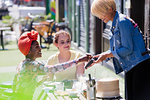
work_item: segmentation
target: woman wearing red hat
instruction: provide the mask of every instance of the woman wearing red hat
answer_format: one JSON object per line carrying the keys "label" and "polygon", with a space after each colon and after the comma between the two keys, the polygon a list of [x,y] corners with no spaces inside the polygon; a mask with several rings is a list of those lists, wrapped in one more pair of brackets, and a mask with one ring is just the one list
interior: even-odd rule
{"label": "woman wearing red hat", "polygon": [[54,73],[60,71],[62,71],[71,66],[78,63],[88,61],[90,58],[91,60],[91,55],[87,55],[79,58],[75,60],[74,60],[64,63],[52,66],[46,66],[43,64],[37,61],[36,62],[36,58],[38,58],[42,56],[41,49],[37,41],[38,34],[36,31],[32,31],[28,33],[22,34],[18,41],[18,47],[21,52],[25,55],[25,60],[21,62],[17,69],[17,73],[15,76],[13,90],[15,95],[13,95],[12,100],[32,100],[33,95],[35,90],[37,86],[41,84],[44,80],[37,82],[37,77],[39,74]]}

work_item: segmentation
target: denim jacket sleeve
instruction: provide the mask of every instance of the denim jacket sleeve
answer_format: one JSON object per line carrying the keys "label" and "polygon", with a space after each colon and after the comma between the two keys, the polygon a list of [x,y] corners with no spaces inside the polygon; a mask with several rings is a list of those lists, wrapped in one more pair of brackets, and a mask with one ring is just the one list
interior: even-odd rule
{"label": "denim jacket sleeve", "polygon": [[116,49],[116,53],[119,55],[117,56],[124,57],[132,53],[133,51],[133,46],[132,33],[132,29],[133,27],[130,21],[126,19],[124,19],[118,23],[118,26],[120,34],[121,40],[120,39],[121,43],[120,47]]}
{"label": "denim jacket sleeve", "polygon": [[118,12],[116,12],[116,14],[113,20],[112,25],[111,31],[113,35],[111,36],[110,41],[110,49],[114,57],[113,62],[116,72],[116,73],[120,73],[120,72],[124,71],[126,72],[130,70],[135,66],[141,62],[149,58],[150,58],[150,55],[146,55],[144,56],[140,55],[145,51],[145,46],[143,38],[137,27],[134,27],[133,22],[132,24],[131,19],[128,18],[124,15]]}

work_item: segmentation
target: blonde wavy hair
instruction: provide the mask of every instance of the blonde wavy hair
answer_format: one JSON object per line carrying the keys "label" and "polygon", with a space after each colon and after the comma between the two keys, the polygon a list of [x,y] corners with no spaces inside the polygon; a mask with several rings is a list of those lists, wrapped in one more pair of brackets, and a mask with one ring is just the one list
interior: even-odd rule
{"label": "blonde wavy hair", "polygon": [[94,0],[91,6],[91,12],[94,16],[98,16],[97,17],[101,14],[108,12],[108,11],[111,7],[113,11],[116,11],[116,4],[114,0]]}
{"label": "blonde wavy hair", "polygon": [[53,43],[55,43],[53,44],[58,43],[58,39],[61,34],[63,35],[67,35],[71,41],[71,34],[70,36],[69,32],[63,30],[59,30],[61,31],[56,32],[54,36]]}

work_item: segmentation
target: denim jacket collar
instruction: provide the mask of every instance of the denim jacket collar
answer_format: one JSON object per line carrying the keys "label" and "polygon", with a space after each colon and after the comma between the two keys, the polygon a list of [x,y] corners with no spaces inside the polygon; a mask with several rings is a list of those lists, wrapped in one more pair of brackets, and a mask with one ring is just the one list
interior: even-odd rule
{"label": "denim jacket collar", "polygon": [[117,22],[119,15],[118,11],[116,11],[116,13],[112,23],[112,29],[111,27],[112,34],[113,32],[116,27],[116,25],[118,21]]}

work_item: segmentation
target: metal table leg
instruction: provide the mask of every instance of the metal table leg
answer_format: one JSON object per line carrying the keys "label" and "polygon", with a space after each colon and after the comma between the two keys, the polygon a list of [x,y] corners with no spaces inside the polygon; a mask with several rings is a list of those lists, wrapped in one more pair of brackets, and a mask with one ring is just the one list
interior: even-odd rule
{"label": "metal table leg", "polygon": [[2,51],[3,49],[4,51],[4,47],[3,36],[3,30],[1,30],[1,36],[0,34],[1,40]]}

